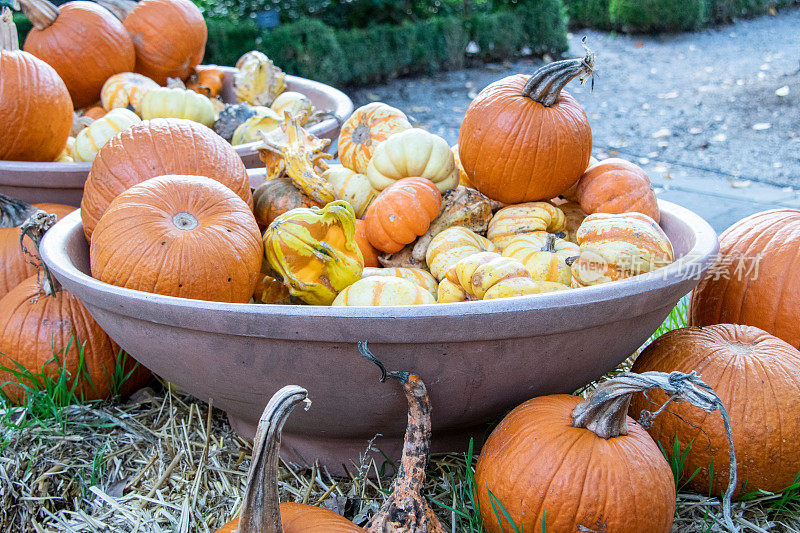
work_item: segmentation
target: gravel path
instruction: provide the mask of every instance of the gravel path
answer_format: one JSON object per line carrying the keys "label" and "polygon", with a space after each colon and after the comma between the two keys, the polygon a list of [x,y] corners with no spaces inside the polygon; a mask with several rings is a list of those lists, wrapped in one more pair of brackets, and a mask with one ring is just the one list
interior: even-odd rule
{"label": "gravel path", "polygon": [[[597,56],[598,71],[592,91],[574,82],[567,88],[585,107],[593,129],[596,156],[619,154],[643,165],[659,188],[691,188],[695,179],[723,179],[730,189],[748,188],[752,182],[800,188],[800,9],[791,9],[774,16],[766,16],[696,33],[659,36],[628,36],[590,30],[575,31],[570,37],[572,56],[582,56],[580,37],[586,35]],[[424,77],[398,79],[382,85],[350,91],[358,106],[378,99],[399,107],[419,121],[421,125],[455,143],[463,114],[476,93],[493,81],[517,72],[533,72],[539,62],[524,59]],[[796,199],[796,191],[786,188],[787,198]]]}

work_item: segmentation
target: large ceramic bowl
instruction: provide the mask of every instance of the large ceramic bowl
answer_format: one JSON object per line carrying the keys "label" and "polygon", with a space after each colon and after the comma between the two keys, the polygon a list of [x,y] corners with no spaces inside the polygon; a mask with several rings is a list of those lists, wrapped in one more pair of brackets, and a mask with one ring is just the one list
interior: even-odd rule
{"label": "large ceramic bowl", "polygon": [[[34,162],[0,161],[0,193],[31,203],[51,202],[79,206],[82,197],[84,183],[91,167],[91,163],[40,163]],[[319,137],[336,141],[342,122],[353,112],[353,104],[349,97],[337,89],[315,81],[293,76],[287,76],[287,90],[301,92],[309,97],[317,109],[330,112],[330,117],[309,127],[308,130]],[[259,158],[255,148],[258,143],[249,143],[235,147],[247,168],[256,168],[263,165]],[[227,71],[221,96],[224,102],[235,102],[236,98],[233,89],[233,67],[219,67]]]}
{"label": "large ceramic bowl", "polygon": [[372,436],[381,434],[375,445],[392,457],[399,455],[406,418],[406,402],[397,383],[379,383],[379,369],[359,355],[355,343],[365,340],[389,370],[413,371],[423,378],[431,395],[435,450],[463,450],[470,438],[483,436],[481,426],[535,395],[569,393],[616,367],[646,341],[682,296],[691,291],[710,264],[718,248],[716,234],[704,220],[687,209],[661,201],[662,224],[680,259],[659,271],[616,283],[568,291],[480,302],[394,307],[330,307],[224,304],[163,296],[110,286],[88,276],[88,250],[78,211],[66,217],[47,232],[41,247],[43,257],[65,288],[77,296],[111,337],[145,366],[198,397],[226,411],[235,430],[251,438],[259,416],[272,393],[286,384],[306,386],[314,403],[309,411],[293,414],[284,431],[285,458],[307,465],[318,459],[334,471],[357,460]]}

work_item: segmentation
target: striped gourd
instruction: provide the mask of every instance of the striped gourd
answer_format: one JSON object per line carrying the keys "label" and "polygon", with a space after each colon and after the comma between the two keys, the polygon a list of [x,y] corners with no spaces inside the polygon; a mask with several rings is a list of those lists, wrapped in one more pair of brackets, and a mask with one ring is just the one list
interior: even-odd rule
{"label": "striped gourd", "polygon": [[435,304],[436,300],[427,290],[407,280],[392,276],[372,276],[359,280],[342,291],[333,302],[332,306],[387,306]]}
{"label": "striped gourd", "polygon": [[362,218],[370,204],[377,197],[378,193],[370,184],[366,176],[358,173],[347,168],[342,165],[331,165],[321,176],[331,184],[334,194],[337,199],[346,201],[351,204],[356,214],[357,218]]}
{"label": "striped gourd", "polygon": [[377,145],[388,138],[393,134],[410,129],[411,126],[405,114],[400,110],[380,102],[373,102],[357,109],[343,125],[338,140],[339,159],[345,167],[361,174],[366,174],[367,168]]}
{"label": "striped gourd", "polygon": [[447,229],[433,238],[426,252],[426,261],[432,275],[440,281],[444,278],[450,268],[461,259],[476,253],[487,251],[496,251],[496,247],[487,239],[464,227],[456,226]]}
{"label": "striped gourd", "polygon": [[137,73],[127,72],[112,75],[105,83],[102,88],[101,95],[101,101],[104,108],[109,111],[118,108],[124,108],[133,109],[137,114],[141,114],[141,104],[144,97],[149,90],[158,88],[159,86],[156,82],[145,76]]}
{"label": "striped gourd", "polygon": [[567,285],[572,281],[571,263],[580,255],[580,249],[578,245],[557,237],[553,234],[545,232],[535,232],[512,239],[503,250],[502,255],[520,261],[526,268],[534,280],[557,282]]}
{"label": "striped gourd", "polygon": [[80,131],[76,138],[71,150],[74,161],[79,162],[89,162],[93,161],[99,150],[114,136],[142,121],[137,115],[128,109],[119,108],[111,111],[101,118],[93,122],[87,127]]}
{"label": "striped gourd", "polygon": [[490,222],[487,232],[487,238],[501,250],[513,239],[521,235],[542,231],[553,233],[563,230],[566,222],[564,213],[559,209],[546,202],[530,202],[506,207],[498,211]]}
{"label": "striped gourd", "polygon": [[392,276],[407,280],[419,286],[428,291],[435,297],[437,294],[438,284],[436,279],[428,272],[422,269],[401,267],[385,268],[374,268],[370,267],[364,269],[362,273],[362,278],[373,276]]}

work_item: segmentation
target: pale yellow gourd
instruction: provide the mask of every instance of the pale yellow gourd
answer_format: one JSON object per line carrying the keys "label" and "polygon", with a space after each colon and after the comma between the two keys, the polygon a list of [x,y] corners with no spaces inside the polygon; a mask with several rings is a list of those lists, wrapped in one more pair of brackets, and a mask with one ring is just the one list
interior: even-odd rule
{"label": "pale yellow gourd", "polygon": [[526,267],[533,280],[556,282],[566,285],[571,284],[572,280],[571,264],[580,254],[580,249],[578,245],[567,241],[547,232],[537,232],[517,237],[508,242],[502,253],[503,256],[518,260]]}
{"label": "pale yellow gourd", "polygon": [[322,178],[326,180],[331,185],[336,199],[347,201],[353,208],[356,214],[357,218],[362,218],[366,212],[368,207],[377,196],[378,192],[373,188],[365,175],[359,174],[340,165],[332,165],[322,174]]}
{"label": "pale yellow gourd", "polygon": [[100,119],[93,121],[90,125],[79,132],[71,149],[72,158],[76,162],[89,162],[93,161],[101,147],[105,145],[110,139],[119,133],[141,122],[140,118],[130,110],[123,108],[119,108],[110,111]]}
{"label": "pale yellow gourd", "polygon": [[333,302],[332,306],[388,306],[434,304],[436,300],[429,292],[418,285],[404,279],[393,276],[370,276],[357,281],[342,291]]}
{"label": "pale yellow gourd", "polygon": [[280,117],[284,117],[285,112],[292,116],[300,116],[300,125],[305,125],[312,113],[314,108],[311,100],[305,95],[301,93],[293,91],[286,91],[277,96],[270,107]]}
{"label": "pale yellow gourd", "polygon": [[432,239],[425,254],[426,262],[432,275],[439,281],[443,279],[451,267],[461,259],[480,252],[493,252],[498,249],[487,239],[466,228],[459,226],[454,226],[443,231]]}
{"label": "pale yellow gourd", "polygon": [[256,107],[256,115],[250,118],[236,128],[232,137],[231,143],[234,145],[239,145],[262,140],[259,132],[267,133],[277,129],[283,123],[283,117],[268,107]]}
{"label": "pale yellow gourd", "polygon": [[436,279],[428,272],[422,269],[402,267],[383,268],[365,267],[362,273],[362,278],[374,276],[392,276],[407,280],[417,285],[430,292],[432,296],[437,297],[438,284]]}
{"label": "pale yellow gourd", "polygon": [[564,213],[556,207],[546,202],[530,202],[505,207],[499,210],[490,221],[487,232],[487,238],[502,251],[510,240],[522,235],[542,231],[553,233],[561,231],[565,228],[566,219]]}
{"label": "pale yellow gourd", "polygon": [[209,98],[201,94],[187,89],[177,88],[161,87],[148,91],[142,100],[141,113],[143,119],[164,118],[182,118],[197,122],[209,127],[213,126],[215,118],[214,106]]}

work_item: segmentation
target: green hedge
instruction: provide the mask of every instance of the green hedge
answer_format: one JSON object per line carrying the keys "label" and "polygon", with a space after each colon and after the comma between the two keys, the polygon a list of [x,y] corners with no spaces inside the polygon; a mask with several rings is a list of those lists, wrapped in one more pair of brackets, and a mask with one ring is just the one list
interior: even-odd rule
{"label": "green hedge", "polygon": [[613,25],[610,19],[609,10],[609,0],[567,0],[567,6],[570,25],[582,27],[588,27],[605,30],[613,29]]}

